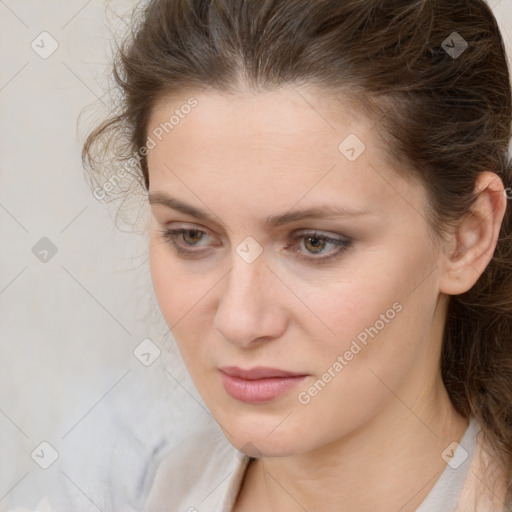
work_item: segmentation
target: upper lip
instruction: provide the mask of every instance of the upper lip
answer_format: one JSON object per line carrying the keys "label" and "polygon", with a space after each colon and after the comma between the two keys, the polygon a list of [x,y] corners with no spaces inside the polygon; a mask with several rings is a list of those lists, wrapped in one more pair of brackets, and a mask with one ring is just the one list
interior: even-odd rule
{"label": "upper lip", "polygon": [[307,375],[300,373],[287,371],[279,369],[259,366],[251,369],[244,369],[234,366],[219,367],[219,370],[231,376],[251,380],[264,378],[279,377],[302,376]]}

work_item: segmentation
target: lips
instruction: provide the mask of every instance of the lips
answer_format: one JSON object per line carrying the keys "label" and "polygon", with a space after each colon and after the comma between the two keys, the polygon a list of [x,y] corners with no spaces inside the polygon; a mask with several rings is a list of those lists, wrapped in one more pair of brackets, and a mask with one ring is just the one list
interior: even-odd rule
{"label": "lips", "polygon": [[271,401],[290,390],[308,376],[305,374],[300,374],[279,369],[264,367],[257,367],[249,370],[245,370],[237,367],[224,367],[220,369],[220,375],[226,392],[232,397],[240,401],[253,404]]}
{"label": "lips", "polygon": [[228,375],[248,380],[278,377],[297,377],[307,375],[268,367],[263,367],[261,366],[246,370],[233,366],[221,367],[220,370]]}

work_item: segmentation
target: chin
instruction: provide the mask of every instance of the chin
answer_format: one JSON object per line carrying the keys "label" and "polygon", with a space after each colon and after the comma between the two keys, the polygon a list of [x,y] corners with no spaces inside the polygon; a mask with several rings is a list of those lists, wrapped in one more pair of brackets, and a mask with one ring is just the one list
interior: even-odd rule
{"label": "chin", "polygon": [[303,435],[290,429],[291,424],[286,428],[284,424],[287,420],[283,424],[279,424],[286,415],[285,413],[277,422],[275,418],[265,421],[261,419],[252,421],[249,417],[244,421],[238,416],[236,420],[225,419],[227,427],[227,431],[219,424],[229,442],[236,448],[243,453],[252,457],[279,457],[292,455],[306,450]]}
{"label": "chin", "polygon": [[300,451],[297,446],[295,446],[289,442],[285,445],[277,444],[268,440],[263,438],[253,439],[247,437],[244,443],[235,447],[243,453],[252,457],[258,458],[267,457],[282,457],[294,455]]}

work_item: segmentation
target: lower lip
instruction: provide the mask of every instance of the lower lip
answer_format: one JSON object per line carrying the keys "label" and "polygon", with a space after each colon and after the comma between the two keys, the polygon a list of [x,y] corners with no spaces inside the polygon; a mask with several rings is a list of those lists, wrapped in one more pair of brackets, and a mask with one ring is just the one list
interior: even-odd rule
{"label": "lower lip", "polygon": [[299,376],[277,377],[257,379],[250,380],[232,376],[220,371],[224,387],[229,395],[236,399],[246,403],[257,403],[266,402],[272,400],[296,386],[305,379],[306,375]]}

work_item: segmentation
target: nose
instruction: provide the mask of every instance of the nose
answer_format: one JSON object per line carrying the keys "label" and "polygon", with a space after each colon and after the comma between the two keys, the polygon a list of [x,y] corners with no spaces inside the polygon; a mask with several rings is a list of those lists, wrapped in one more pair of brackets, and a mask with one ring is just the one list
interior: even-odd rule
{"label": "nose", "polygon": [[279,337],[284,333],[287,323],[287,315],[282,303],[279,298],[283,292],[281,283],[267,266],[263,254],[252,263],[248,263],[234,253],[232,268],[224,280],[214,322],[214,327],[228,342],[242,347],[246,347],[259,341],[274,339]]}

